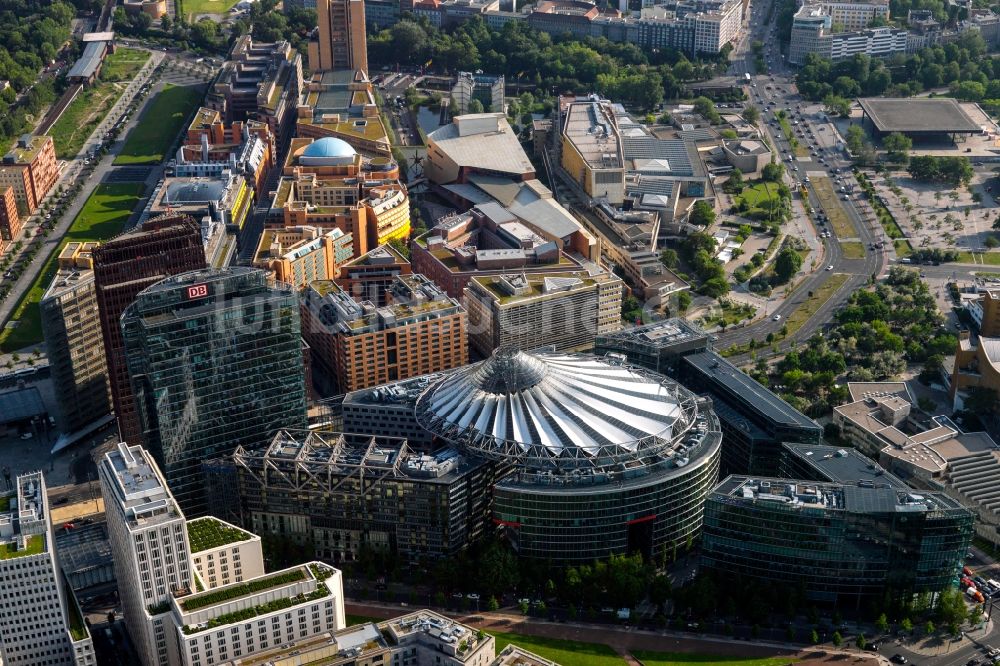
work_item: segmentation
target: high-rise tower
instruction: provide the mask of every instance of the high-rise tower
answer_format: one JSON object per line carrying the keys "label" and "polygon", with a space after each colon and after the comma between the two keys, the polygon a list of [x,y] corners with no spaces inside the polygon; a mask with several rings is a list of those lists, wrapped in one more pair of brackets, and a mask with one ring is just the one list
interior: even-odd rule
{"label": "high-rise tower", "polygon": [[126,359],[145,443],[160,465],[178,503],[190,518],[207,513],[201,469],[203,459],[229,455],[239,446],[263,446],[277,429],[306,426],[305,382],[300,331],[300,316],[296,294],[289,284],[269,284],[267,271],[241,267],[222,270],[204,269],[170,277],[142,291],[121,317]]}
{"label": "high-rise tower", "polygon": [[0,494],[0,627],[0,662],[9,666],[36,666],[43,663],[52,666],[86,666],[96,664],[92,641],[72,591],[64,580],[57,563],[52,525],[49,518],[45,482],[40,471],[17,476],[14,494]]}
{"label": "high-rise tower", "polygon": [[316,4],[318,23],[318,37],[309,43],[309,66],[314,71],[345,70],[361,70],[367,74],[368,71],[364,0],[317,0]]}
{"label": "high-rise tower", "polygon": [[171,275],[202,268],[207,264],[199,225],[189,216],[166,216],[149,220],[140,229],[123,234],[93,250],[93,268],[99,314],[114,408],[118,419],[121,439],[132,444],[140,443],[141,432],[138,422],[130,383],[124,357],[124,347],[120,326],[121,315],[143,289]]}

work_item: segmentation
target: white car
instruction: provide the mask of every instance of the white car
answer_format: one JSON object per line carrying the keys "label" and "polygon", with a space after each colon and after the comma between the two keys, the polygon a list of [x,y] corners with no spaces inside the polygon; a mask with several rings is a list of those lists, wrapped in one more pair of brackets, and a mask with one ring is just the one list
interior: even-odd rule
{"label": "white car", "polygon": [[831,264],[832,265],[828,265],[826,269],[828,271],[832,271],[834,268],[835,267]]}
{"label": "white car", "polygon": [[777,321],[776,322],[781,320],[781,315],[779,314],[775,314],[772,318],[773,321]]}

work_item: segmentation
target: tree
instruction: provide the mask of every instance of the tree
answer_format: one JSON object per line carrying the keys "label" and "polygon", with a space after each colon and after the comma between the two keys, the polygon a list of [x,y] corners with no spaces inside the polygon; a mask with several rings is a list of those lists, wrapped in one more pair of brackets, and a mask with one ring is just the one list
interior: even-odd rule
{"label": "tree", "polygon": [[843,97],[831,93],[824,98],[823,102],[826,112],[832,115],[836,115],[845,118],[850,117],[850,109],[851,105],[849,101]]}
{"label": "tree", "polygon": [[716,215],[713,206],[704,200],[697,200],[693,206],[688,220],[691,224],[704,227],[711,225],[715,221]]}
{"label": "tree", "polygon": [[496,612],[499,608],[499,604],[496,597],[491,595],[488,600],[487,605],[487,610],[491,612]]}
{"label": "tree", "polygon": [[842,637],[839,631],[835,631],[832,636],[832,642],[834,646],[839,648],[842,645],[843,641]]}
{"label": "tree", "polygon": [[731,194],[737,194],[741,192],[744,186],[743,175],[740,169],[734,168],[729,177],[724,185],[724,191]]}
{"label": "tree", "polygon": [[478,114],[484,112],[484,108],[482,102],[479,100],[474,98],[469,102],[468,107],[468,112],[471,114]]}
{"label": "tree", "polygon": [[866,141],[866,137],[863,129],[858,125],[852,125],[847,129],[846,140],[846,145],[851,154],[856,155],[860,153],[863,148]]}
{"label": "tree", "polygon": [[884,633],[888,632],[889,628],[889,624],[885,613],[881,613],[878,617],[875,623],[876,628],[881,632]]}
{"label": "tree", "polygon": [[667,268],[674,269],[679,265],[679,257],[677,251],[671,248],[666,248],[661,252],[660,259],[661,261]]}
{"label": "tree", "polygon": [[759,121],[760,117],[760,112],[755,106],[751,105],[747,105],[744,110],[742,114],[743,119],[747,122],[751,124],[755,124]]}
{"label": "tree", "polygon": [[726,295],[729,290],[729,284],[724,278],[716,277],[705,281],[699,290],[699,292],[712,298],[719,298]]}
{"label": "tree", "polygon": [[712,124],[717,124],[721,122],[721,118],[711,99],[702,96],[695,99],[693,105],[694,111]]}
{"label": "tree", "polygon": [[483,587],[486,593],[496,596],[500,596],[516,587],[519,581],[519,571],[516,558],[510,548],[505,544],[495,539],[486,548],[480,558],[480,568],[482,573]]}
{"label": "tree", "polygon": [[762,179],[769,182],[780,182],[785,171],[783,165],[777,162],[771,162],[763,167],[762,172]]}
{"label": "tree", "polygon": [[924,630],[925,634],[929,636],[936,631],[936,627],[932,620],[928,620],[924,626]]}
{"label": "tree", "polygon": [[692,297],[688,291],[683,291],[678,294],[678,310],[681,312],[685,312],[690,306],[692,301]]}
{"label": "tree", "polygon": [[408,243],[404,240],[399,238],[394,238],[389,241],[389,245],[398,253],[405,258],[408,259],[410,255],[410,251]]}
{"label": "tree", "polygon": [[867,644],[867,641],[863,633],[860,633],[857,637],[855,643],[858,650],[864,650]]}
{"label": "tree", "polygon": [[887,158],[894,163],[905,164],[909,159],[909,153],[912,148],[912,140],[908,137],[898,132],[894,132],[883,138],[883,146],[887,153]]}
{"label": "tree", "polygon": [[785,246],[779,253],[775,261],[775,274],[780,283],[788,282],[800,269],[802,265],[802,258],[796,250],[789,246]]}
{"label": "tree", "polygon": [[810,636],[810,642],[813,644],[817,644],[821,641],[818,633],[816,629],[812,629]]}
{"label": "tree", "polygon": [[913,628],[912,621],[906,616],[900,623],[900,628],[908,634],[912,632]]}

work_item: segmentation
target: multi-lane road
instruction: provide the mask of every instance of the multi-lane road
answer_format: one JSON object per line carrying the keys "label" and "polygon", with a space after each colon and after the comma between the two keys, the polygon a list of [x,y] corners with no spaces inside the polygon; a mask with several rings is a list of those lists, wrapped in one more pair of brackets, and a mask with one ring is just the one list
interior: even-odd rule
{"label": "multi-lane road", "polygon": [[[807,339],[827,322],[848,296],[871,277],[882,272],[889,259],[885,248],[872,247],[881,241],[887,249],[891,247],[871,213],[866,202],[859,200],[860,190],[851,173],[851,164],[839,147],[836,130],[820,106],[804,100],[796,91],[793,73],[784,63],[774,22],[765,24],[769,6],[766,1],[759,0],[754,7],[748,38],[743,40],[731,59],[730,74],[740,77],[750,74],[749,102],[761,111],[760,127],[774,149],[775,157],[786,166],[786,182],[793,190],[793,196],[799,197],[797,183],[803,184],[808,194],[808,206],[817,211],[824,211],[815,190],[815,178],[829,178],[836,191],[843,187],[846,192],[834,203],[845,211],[856,231],[851,237],[837,238],[832,229],[816,229],[812,220],[804,220],[810,227],[807,233],[819,235],[824,230],[832,232],[828,238],[819,238],[823,244],[824,261],[816,263],[814,272],[795,277],[800,283],[791,296],[785,299],[763,319],[751,325],[720,334],[716,345],[720,348],[748,342],[752,338],[762,342],[769,333],[778,334],[788,317],[835,274],[848,275],[847,281],[801,327],[781,343],[787,345],[793,340]],[[765,44],[763,57],[768,67],[768,73],[756,73],[750,46],[755,39]],[[783,110],[795,132],[800,149],[800,157],[779,125],[776,113]],[[841,250],[840,241],[860,242],[865,252],[864,259],[848,259]]]}

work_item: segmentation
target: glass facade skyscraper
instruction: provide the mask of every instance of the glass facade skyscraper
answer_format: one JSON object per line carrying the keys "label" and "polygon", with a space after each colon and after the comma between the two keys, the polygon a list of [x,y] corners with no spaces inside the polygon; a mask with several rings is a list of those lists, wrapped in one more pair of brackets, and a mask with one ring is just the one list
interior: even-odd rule
{"label": "glass facade skyscraper", "polygon": [[302,428],[306,426],[305,384],[297,297],[290,285],[269,283],[266,271],[240,267],[221,270],[200,270],[173,276],[143,290],[122,316],[125,355],[145,441],[159,463],[177,501],[187,516],[199,516],[208,512],[200,463],[208,458],[231,455],[238,446],[253,447],[266,444],[274,432],[282,428]]}

